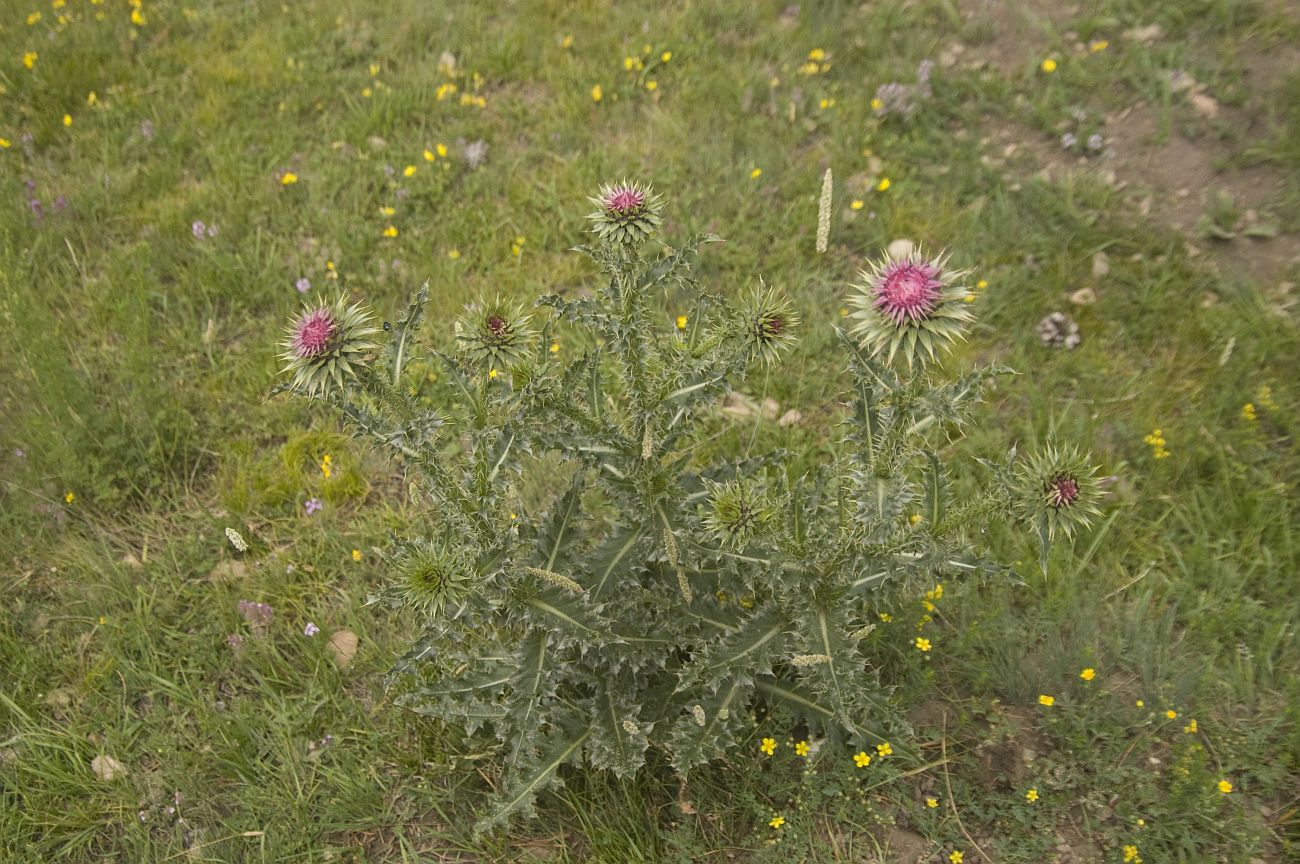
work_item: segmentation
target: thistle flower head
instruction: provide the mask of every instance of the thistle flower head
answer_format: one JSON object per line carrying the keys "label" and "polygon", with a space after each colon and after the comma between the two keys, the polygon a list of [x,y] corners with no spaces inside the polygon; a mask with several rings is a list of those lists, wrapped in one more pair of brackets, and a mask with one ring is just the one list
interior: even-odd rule
{"label": "thistle flower head", "polygon": [[610,240],[617,243],[637,243],[649,237],[661,225],[662,197],[654,194],[648,184],[625,181],[612,185],[602,185],[597,196],[588,199],[598,208],[587,216],[592,225],[591,230],[603,240]]}
{"label": "thistle flower head", "polygon": [[1076,529],[1086,528],[1093,517],[1100,514],[1099,505],[1102,493],[1101,482],[1096,476],[1096,468],[1075,448],[1060,448],[1049,446],[1023,462],[1018,475],[1019,507],[1022,517],[1034,524],[1052,540],[1060,533],[1069,538]]}
{"label": "thistle flower head", "polygon": [[706,525],[720,541],[741,548],[754,536],[767,526],[773,515],[772,508],[758,487],[748,481],[729,481],[725,483],[711,483],[710,509],[705,517]]}
{"label": "thistle flower head", "polygon": [[909,364],[935,359],[939,351],[961,337],[966,326],[974,319],[965,300],[968,290],[959,283],[968,272],[948,269],[946,253],[930,259],[917,249],[899,258],[889,255],[860,273],[860,281],[852,285],[849,302],[855,309],[851,331],[875,355],[885,354],[890,362],[901,352]]}
{"label": "thistle flower head", "polygon": [[464,315],[455,324],[455,335],[462,349],[472,360],[486,363],[492,369],[506,369],[518,362],[526,353],[535,334],[529,326],[530,318],[519,306],[508,304],[499,297],[489,302],[481,302],[469,307]]}
{"label": "thistle flower head", "polygon": [[752,356],[768,364],[775,362],[796,339],[794,331],[799,323],[799,316],[789,298],[773,289],[766,289],[760,285],[742,305],[743,336]]}
{"label": "thistle flower head", "polygon": [[331,304],[307,308],[290,323],[283,341],[281,358],[286,364],[281,373],[292,375],[292,386],[310,396],[318,396],[331,386],[342,389],[367,367],[377,347],[370,337],[379,332],[373,325],[371,312],[360,304],[350,305],[341,297]]}
{"label": "thistle flower head", "polygon": [[406,546],[398,556],[398,568],[400,584],[407,603],[431,616],[436,616],[467,598],[473,587],[473,568],[463,555],[441,543],[425,542]]}

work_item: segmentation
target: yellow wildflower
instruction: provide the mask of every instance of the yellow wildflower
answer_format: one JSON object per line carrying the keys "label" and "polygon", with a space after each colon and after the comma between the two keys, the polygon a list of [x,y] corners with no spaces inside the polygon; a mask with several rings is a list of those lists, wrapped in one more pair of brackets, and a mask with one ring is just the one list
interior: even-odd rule
{"label": "yellow wildflower", "polygon": [[852,757],[856,767],[861,768],[867,767],[871,761],[871,756],[864,751],[860,751]]}
{"label": "yellow wildflower", "polygon": [[876,187],[877,191],[884,192],[890,188],[891,182],[888,177],[883,177],[878,183]]}
{"label": "yellow wildflower", "polygon": [[43,14],[39,11],[35,11],[27,15],[26,22],[28,26],[33,26],[41,20]]}
{"label": "yellow wildflower", "polygon": [[864,205],[863,201],[859,199],[855,199],[850,202],[850,209],[855,211],[863,209]]}
{"label": "yellow wildflower", "polygon": [[65,493],[64,498],[65,502],[69,504],[73,503],[75,499],[75,494],[70,490]]}
{"label": "yellow wildflower", "polygon": [[1187,734],[1196,734],[1199,730],[1197,721],[1193,717],[1183,728],[1183,732]]}
{"label": "yellow wildflower", "polygon": [[1036,788],[1031,788],[1026,792],[1025,797],[1027,801],[1031,803],[1036,802],[1039,798],[1039,794]]}
{"label": "yellow wildflower", "polygon": [[922,637],[916,637],[914,643],[916,648],[922,652],[929,652],[932,646],[930,640]]}
{"label": "yellow wildflower", "polygon": [[1108,40],[1102,39],[1098,39],[1090,42],[1089,45],[1089,51],[1092,53],[1098,53],[1105,50],[1109,44]]}
{"label": "yellow wildflower", "polygon": [[1136,845],[1129,844],[1122,847],[1123,861],[1127,864],[1141,864],[1141,860]]}
{"label": "yellow wildflower", "polygon": [[1044,694],[1040,694],[1038,698],[1038,704],[1049,707],[1053,706],[1055,701],[1053,696]]}
{"label": "yellow wildflower", "polygon": [[783,817],[779,815],[775,815],[768,823],[771,828],[775,829],[779,829],[786,823]]}
{"label": "yellow wildflower", "polygon": [[499,374],[497,369],[493,368],[489,370],[488,376],[490,380],[495,380]]}
{"label": "yellow wildflower", "polygon": [[1165,712],[1166,718],[1171,720],[1176,719],[1178,715],[1175,710],[1170,709]]}
{"label": "yellow wildflower", "polygon": [[560,351],[560,345],[558,341],[552,343],[549,348],[550,354],[558,354]]}
{"label": "yellow wildflower", "polygon": [[26,69],[32,70],[39,56],[38,52],[32,51],[23,53],[22,62]]}
{"label": "yellow wildflower", "polygon": [[925,797],[925,803],[927,807],[933,809],[937,808],[939,803],[937,798],[933,797]]}
{"label": "yellow wildflower", "polygon": [[1250,422],[1255,422],[1257,419],[1256,409],[1253,403],[1248,402],[1243,405],[1241,410],[1241,414],[1244,419]]}
{"label": "yellow wildflower", "polygon": [[453,260],[458,260],[461,256],[460,250],[453,248],[448,251],[447,255],[449,259]]}
{"label": "yellow wildflower", "polygon": [[590,95],[593,101],[599,103],[603,97],[603,91],[600,85],[596,84],[591,88]]}
{"label": "yellow wildflower", "polygon": [[1082,670],[1079,674],[1080,678],[1085,681],[1092,681],[1095,677],[1095,669],[1090,667]]}
{"label": "yellow wildflower", "polygon": [[1134,701],[1137,708],[1144,708],[1145,704],[1144,700],[1140,699]]}
{"label": "yellow wildflower", "polygon": [[1223,794],[1230,794],[1234,788],[1231,782],[1226,779],[1221,779],[1217,784],[1218,791]]}
{"label": "yellow wildflower", "polygon": [[69,127],[72,125],[73,119],[70,114],[63,114],[62,122],[65,127]]}
{"label": "yellow wildflower", "polygon": [[566,34],[561,41],[561,47],[566,50],[571,49],[574,44],[574,36],[571,34]]}
{"label": "yellow wildflower", "polygon": [[413,176],[417,172],[417,167],[414,165],[406,165],[403,171],[403,175],[408,178]]}
{"label": "yellow wildflower", "polygon": [[298,182],[298,176],[293,171],[286,171],[281,175],[280,182],[282,186],[287,186],[292,185]]}
{"label": "yellow wildflower", "polygon": [[797,756],[806,757],[810,751],[810,746],[807,741],[801,740],[795,744],[794,749]]}
{"label": "yellow wildflower", "polygon": [[1055,72],[1058,67],[1057,61],[1052,58],[1045,58],[1040,65],[1042,71],[1049,74]]}
{"label": "yellow wildflower", "polygon": [[661,55],[661,62],[667,63],[671,60],[673,55],[671,51],[664,51]]}
{"label": "yellow wildflower", "polygon": [[384,230],[383,228],[382,236],[386,238],[394,238],[398,236],[399,232],[395,226],[390,224]]}
{"label": "yellow wildflower", "polygon": [[11,143],[9,139],[5,138],[0,138],[0,149],[8,149],[11,147]]}
{"label": "yellow wildflower", "polygon": [[655,91],[657,88],[657,81],[653,80],[648,80],[645,85],[646,89],[650,91]]}
{"label": "yellow wildflower", "polygon": [[882,758],[887,757],[893,754],[892,747],[889,742],[884,742],[876,745],[877,754]]}
{"label": "yellow wildflower", "polygon": [[358,562],[362,560],[362,554],[360,550],[354,548],[351,552],[351,556],[353,561],[358,561]]}
{"label": "yellow wildflower", "polygon": [[768,756],[772,756],[777,746],[776,740],[772,738],[766,737],[761,739],[760,748],[761,752]]}
{"label": "yellow wildflower", "polygon": [[683,330],[686,328],[688,321],[688,317],[685,315],[678,315],[675,320],[675,324],[678,330]]}
{"label": "yellow wildflower", "polygon": [[872,98],[870,101],[870,106],[873,111],[880,111],[883,107],[883,101],[878,98]]}
{"label": "yellow wildflower", "polygon": [[756,167],[751,170],[750,175],[750,179],[758,179],[762,174],[762,169]]}
{"label": "yellow wildflower", "polygon": [[448,154],[448,149],[446,145],[442,143],[438,143],[435,148],[437,157],[446,157]]}
{"label": "yellow wildflower", "polygon": [[140,8],[134,8],[130,15],[130,19],[133,25],[138,26],[144,26],[146,22],[146,19],[144,14]]}
{"label": "yellow wildflower", "polygon": [[423,158],[428,162],[432,162],[436,159],[436,154],[426,147],[423,151]]}
{"label": "yellow wildflower", "polygon": [[961,864],[964,860],[964,854],[960,851],[954,850],[949,854],[948,858],[951,864]]}

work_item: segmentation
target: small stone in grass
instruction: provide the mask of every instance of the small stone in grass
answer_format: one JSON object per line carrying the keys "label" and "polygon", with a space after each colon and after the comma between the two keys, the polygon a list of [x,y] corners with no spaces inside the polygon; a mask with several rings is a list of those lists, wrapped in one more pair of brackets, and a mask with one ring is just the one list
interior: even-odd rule
{"label": "small stone in grass", "polygon": [[351,663],[357,652],[359,643],[357,635],[350,630],[340,629],[331,635],[327,646],[340,669],[345,669]]}
{"label": "small stone in grass", "polygon": [[100,755],[93,758],[90,767],[97,777],[104,782],[110,782],[119,777],[124,777],[127,773],[126,766],[111,756]]}

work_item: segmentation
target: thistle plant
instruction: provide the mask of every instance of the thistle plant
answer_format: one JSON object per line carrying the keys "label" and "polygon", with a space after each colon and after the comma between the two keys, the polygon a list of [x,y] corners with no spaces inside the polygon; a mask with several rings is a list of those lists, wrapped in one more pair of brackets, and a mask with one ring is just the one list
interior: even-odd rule
{"label": "thistle plant", "polygon": [[[501,756],[500,794],[478,825],[485,831],[530,808],[538,792],[560,781],[563,765],[580,764],[626,776],[643,768],[652,752],[683,776],[732,749],[756,704],[787,708],[816,732],[868,745],[882,742],[889,693],[873,661],[879,603],[893,593],[972,573],[1005,574],[977,540],[991,520],[1020,520],[1046,545],[1085,526],[1097,511],[1098,485],[1086,459],[1067,447],[985,463],[985,484],[959,501],[950,491],[949,448],[998,366],[948,375],[934,362],[972,319],[958,272],[940,258],[885,259],[850,290],[857,313],[852,332],[839,334],[848,377],[848,409],[830,447],[835,457],[797,477],[781,453],[720,457],[698,445],[717,431],[719,401],[754,368],[776,363],[792,348],[801,323],[790,298],[759,282],[737,305],[699,285],[695,262],[709,235],[672,247],[658,237],[663,203],[647,185],[623,183],[601,188],[590,221],[595,244],[576,247],[599,275],[586,298],[541,297],[531,312],[496,300],[474,305],[456,325],[454,353],[432,352],[450,379],[457,400],[436,412],[420,410],[404,371],[423,321],[427,284],[397,324],[386,324],[387,346],[372,346],[368,312],[338,302],[319,319],[310,312],[292,325],[284,390],[328,402],[405,464],[413,497],[429,514],[418,536],[395,539],[389,558],[393,578],[373,602],[412,613],[420,633],[389,679],[405,681],[403,705],[497,742]],[[527,476],[553,491],[548,505],[535,513],[518,491]],[[671,327],[669,303],[689,323]],[[575,350],[547,350],[561,335]]]}

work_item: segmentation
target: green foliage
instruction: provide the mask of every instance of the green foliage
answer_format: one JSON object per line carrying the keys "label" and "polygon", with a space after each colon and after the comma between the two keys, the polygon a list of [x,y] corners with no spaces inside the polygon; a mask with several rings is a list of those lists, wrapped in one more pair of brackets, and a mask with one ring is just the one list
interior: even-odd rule
{"label": "green foliage", "polygon": [[[460,354],[440,358],[461,399],[446,416],[421,411],[404,386],[402,368],[428,289],[422,288],[394,335],[383,370],[375,358],[351,364],[359,383],[323,392],[358,428],[394,450],[418,478],[411,490],[437,514],[426,536],[398,543],[395,584],[378,598],[392,607],[412,606],[426,624],[416,652],[399,665],[416,679],[403,702],[417,711],[491,730],[502,745],[506,791],[478,828],[497,826],[557,780],[561,765],[582,762],[626,776],[644,764],[648,748],[658,748],[683,776],[732,749],[752,699],[786,705],[811,728],[837,737],[876,738],[871,728],[888,717],[887,690],[859,645],[874,617],[873,596],[914,582],[1002,569],[986,563],[969,536],[991,519],[1010,517],[1025,497],[1088,470],[1078,457],[1045,456],[1015,474],[1011,455],[985,488],[957,509],[948,506],[948,467],[938,453],[941,436],[953,435],[998,369],[978,369],[951,380],[909,351],[905,374],[872,358],[879,346],[841,339],[848,361],[852,405],[832,461],[808,477],[792,477],[778,452],[746,460],[698,459],[695,446],[716,402],[755,362],[772,363],[791,342],[798,319],[789,300],[763,287],[739,308],[700,287],[694,268],[702,237],[675,248],[614,231],[595,213],[599,245],[578,247],[604,278],[588,299],[539,299],[540,322],[497,301],[474,307],[457,325]],[[516,513],[516,484],[534,457],[549,452],[575,467],[568,488],[544,514]],[[668,289],[695,309],[690,325],[661,333],[652,311]],[[597,348],[566,361],[547,349],[558,327],[582,329]],[[1051,505],[1067,511],[1080,496],[1072,484]],[[295,383],[285,388],[309,397],[323,394]],[[450,447],[446,421],[465,446]]]}

